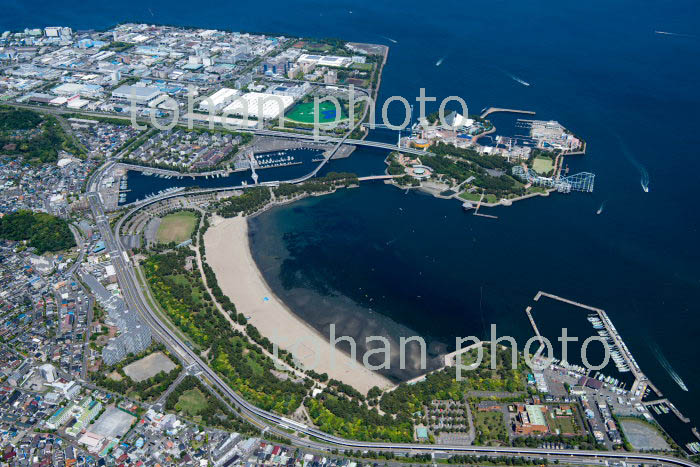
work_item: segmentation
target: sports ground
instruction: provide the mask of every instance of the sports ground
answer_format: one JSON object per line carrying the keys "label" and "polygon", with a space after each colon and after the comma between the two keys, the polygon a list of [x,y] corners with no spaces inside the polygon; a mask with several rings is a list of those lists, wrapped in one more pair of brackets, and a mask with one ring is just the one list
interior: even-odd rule
{"label": "sports ground", "polygon": [[165,243],[173,242],[180,243],[190,238],[195,226],[197,218],[193,212],[185,211],[181,211],[165,216],[161,221],[157,233],[157,238],[158,242]]}
{"label": "sports ground", "polygon": [[133,380],[139,382],[150,378],[162,371],[168,373],[174,369],[175,365],[170,358],[161,352],[157,352],[151,354],[124,367],[124,373]]}
{"label": "sports ground", "polygon": [[553,162],[551,158],[538,156],[534,159],[533,164],[533,168],[537,173],[542,174],[547,173],[553,169]]}
{"label": "sports ground", "polygon": [[[308,124],[314,124],[314,102],[298,103],[286,116],[287,120],[294,122]],[[321,123],[330,123],[336,120],[336,109],[333,103],[324,101],[319,104],[319,109],[320,113],[318,121]],[[341,108],[341,115],[339,120],[343,120],[347,118],[347,116]]]}

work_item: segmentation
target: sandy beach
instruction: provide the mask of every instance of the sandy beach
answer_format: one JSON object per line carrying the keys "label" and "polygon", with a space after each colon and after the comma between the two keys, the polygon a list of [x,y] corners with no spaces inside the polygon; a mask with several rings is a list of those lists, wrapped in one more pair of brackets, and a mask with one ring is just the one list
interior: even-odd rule
{"label": "sandy beach", "polygon": [[207,262],[213,269],[223,292],[230,297],[239,312],[243,313],[258,330],[281,348],[291,351],[304,365],[309,366],[319,373],[327,373],[330,377],[351,385],[365,394],[372,387],[388,388],[394,386],[387,378],[369,370],[357,362],[352,360],[348,354],[338,350],[331,355],[329,341],[293,313],[272,291],[261,275],[250,253],[247,220],[242,217],[223,219],[215,216],[204,238]]}

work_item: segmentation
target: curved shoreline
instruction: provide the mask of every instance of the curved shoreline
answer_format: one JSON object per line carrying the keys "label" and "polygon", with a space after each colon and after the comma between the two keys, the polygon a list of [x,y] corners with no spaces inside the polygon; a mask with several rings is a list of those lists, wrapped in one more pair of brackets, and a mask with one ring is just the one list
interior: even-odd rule
{"label": "curved shoreline", "polygon": [[241,216],[225,219],[214,216],[210,227],[205,234],[204,239],[207,261],[214,271],[223,292],[230,297],[237,307],[262,334],[282,348],[292,351],[304,365],[309,365],[318,373],[327,373],[329,377],[351,385],[365,394],[373,385],[384,389],[394,386],[389,379],[366,368],[343,351],[338,350],[331,355],[329,341],[320,333],[292,312],[282,300],[276,296],[265,280],[252,257],[249,244],[247,219]]}

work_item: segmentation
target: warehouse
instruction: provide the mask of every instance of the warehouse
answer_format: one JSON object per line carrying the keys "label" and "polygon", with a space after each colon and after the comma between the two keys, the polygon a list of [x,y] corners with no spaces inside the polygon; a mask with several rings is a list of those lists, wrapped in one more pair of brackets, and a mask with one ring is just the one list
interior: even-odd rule
{"label": "warehouse", "polygon": [[54,95],[69,97],[67,96],[80,95],[86,97],[96,97],[102,94],[103,90],[102,86],[89,84],[69,83],[64,83],[54,87],[51,91]]}
{"label": "warehouse", "polygon": [[154,87],[142,86],[123,85],[112,92],[112,98],[119,101],[134,102],[138,104],[146,105],[154,99],[162,94],[160,90]]}
{"label": "warehouse", "polygon": [[236,96],[239,95],[239,91],[234,89],[228,88],[222,88],[217,91],[206,99],[202,100],[198,108],[203,111],[209,111],[209,99],[212,102],[215,112],[218,112],[230,103],[231,103]]}
{"label": "warehouse", "polygon": [[294,100],[291,96],[283,95],[275,95],[267,93],[252,92],[245,94],[238,98],[224,109],[224,113],[230,115],[238,115],[242,116],[246,113],[245,109],[247,109],[247,116],[265,120],[273,119],[284,113],[292,104]]}
{"label": "warehouse", "polygon": [[297,63],[302,64],[307,63],[319,66],[338,67],[346,67],[350,66],[353,62],[352,58],[348,57],[332,56],[314,55],[306,54],[302,54],[298,59]]}

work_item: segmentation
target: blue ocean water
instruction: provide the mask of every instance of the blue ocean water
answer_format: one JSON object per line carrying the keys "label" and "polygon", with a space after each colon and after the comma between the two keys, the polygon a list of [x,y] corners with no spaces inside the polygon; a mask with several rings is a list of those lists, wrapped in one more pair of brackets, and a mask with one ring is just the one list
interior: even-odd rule
{"label": "blue ocean water", "polygon": [[[698,374],[700,319],[697,315],[700,292],[697,191],[700,166],[698,120],[700,56],[700,10],[693,0],[662,2],[574,2],[501,0],[477,3],[373,2],[268,1],[263,4],[244,2],[125,1],[101,4],[72,1],[33,2],[4,0],[0,30],[59,24],[79,28],[104,28],[122,21],[140,21],[384,43],[392,48],[382,81],[380,102],[392,95],[416,97],[421,86],[438,99],[459,94],[474,112],[490,105],[535,110],[538,118],[558,120],[588,141],[588,155],[566,159],[572,171],[587,170],[597,174],[595,193],[535,199],[491,211],[498,221],[464,215],[457,204],[374,184],[270,211],[253,221],[255,255],[274,289],[303,316],[308,298],[294,286],[300,284],[337,301],[327,303],[358,313],[372,313],[396,332],[407,327],[441,342],[485,330],[492,321],[515,336],[529,336],[530,330],[522,310],[540,289],[606,309],[644,370],[670,399],[694,421],[700,419]],[[358,150],[348,159],[333,162],[327,170],[383,171],[382,151]],[[691,391],[682,392],[653,349],[659,349]],[[552,311],[551,316],[565,319],[569,310]],[[507,118],[495,117],[496,126],[507,127]],[[641,180],[649,179],[649,193],[642,192]],[[594,214],[605,201],[603,214]],[[390,114],[399,121],[396,107]]]}

